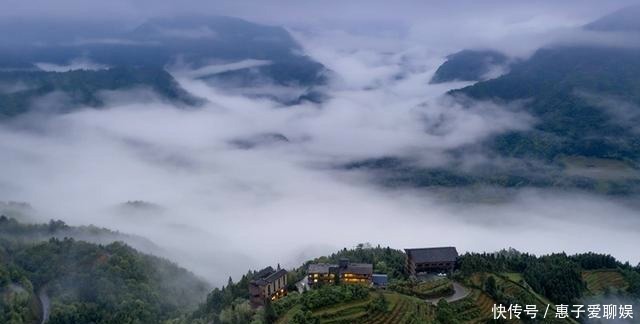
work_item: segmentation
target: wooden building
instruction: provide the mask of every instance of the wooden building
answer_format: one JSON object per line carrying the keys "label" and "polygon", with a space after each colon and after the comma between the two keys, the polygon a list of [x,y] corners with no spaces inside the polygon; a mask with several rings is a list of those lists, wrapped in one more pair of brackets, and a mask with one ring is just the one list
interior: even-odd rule
{"label": "wooden building", "polygon": [[271,266],[257,273],[253,280],[251,280],[249,284],[250,300],[252,307],[256,308],[265,305],[267,299],[274,301],[287,295],[287,271],[278,267],[278,270],[274,270]]}
{"label": "wooden building", "polygon": [[338,264],[330,264],[322,263],[309,265],[307,283],[312,287],[327,284],[333,284],[337,282],[351,284],[359,284],[370,285],[371,283],[373,272],[373,268],[372,264],[358,263],[352,263],[347,259],[341,259]]}
{"label": "wooden building", "polygon": [[435,247],[431,248],[405,249],[407,258],[406,263],[406,270],[409,275],[414,276],[419,273],[442,273],[442,272],[451,274],[455,268],[456,262],[458,257],[458,253],[455,247]]}

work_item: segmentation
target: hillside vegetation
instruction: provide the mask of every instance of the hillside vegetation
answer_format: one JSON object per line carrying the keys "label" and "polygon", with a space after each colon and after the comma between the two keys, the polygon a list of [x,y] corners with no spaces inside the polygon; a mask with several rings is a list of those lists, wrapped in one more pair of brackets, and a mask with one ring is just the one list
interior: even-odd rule
{"label": "hillside vegetation", "polygon": [[438,83],[454,81],[479,81],[490,78],[492,70],[507,68],[508,60],[507,56],[499,52],[490,50],[464,50],[447,56],[446,60],[436,71],[430,82],[433,83]]}
{"label": "hillside vegetation", "polygon": [[[101,245],[69,238],[55,237],[63,232],[73,236],[85,231],[100,233],[95,227],[76,228],[57,222],[41,225],[26,225],[5,217],[0,218],[0,323],[39,323],[45,315],[50,323],[163,323],[167,324],[316,323],[482,323],[491,320],[493,304],[537,305],[540,310],[550,304],[549,316],[553,317],[557,304],[572,305],[600,296],[616,296],[630,300],[640,300],[640,267],[622,263],[608,255],[590,253],[574,255],[556,254],[537,256],[508,249],[495,253],[468,253],[460,256],[453,277],[421,280],[408,277],[404,270],[405,252],[385,247],[363,244],[306,262],[288,273],[288,295],[257,310],[252,309],[249,303],[249,283],[258,273],[250,270],[236,283],[230,278],[225,286],[210,291],[206,284],[187,271],[166,260],[143,254],[120,242]],[[305,277],[310,262],[333,262],[346,256],[354,262],[366,262],[374,265],[374,272],[388,274],[390,281],[386,291],[358,285],[331,285],[299,292],[295,284]],[[453,294],[452,282],[465,287],[467,293],[449,303],[445,299]],[[560,323],[572,322],[565,319],[556,321]],[[440,298],[440,302],[428,302]]]}
{"label": "hillside vegetation", "polygon": [[[404,252],[393,249],[362,244],[353,249],[344,249],[332,255],[311,260],[289,273],[289,295],[254,312],[248,305],[248,282],[256,272],[248,272],[237,284],[230,280],[226,286],[210,293],[205,304],[196,312],[178,319],[174,323],[289,323],[295,324],[320,323],[486,323],[492,320],[492,307],[496,304],[536,305],[540,309],[545,309],[549,304],[548,323],[576,323],[570,319],[554,319],[557,304],[571,305],[580,303],[587,299],[607,294],[640,301],[640,266],[633,267],[627,263],[621,263],[609,255],[590,253],[573,255],[557,254],[537,256],[512,250],[481,254],[471,253],[460,256],[453,278],[421,281],[406,277],[404,269]],[[348,257],[355,262],[366,262],[374,264],[374,272],[389,273],[390,283],[385,291],[362,286],[327,286],[299,293],[293,284],[304,277],[306,269],[311,262],[333,262],[341,257]],[[449,302],[442,299],[435,304],[427,303],[424,298],[440,297],[445,298],[453,293],[448,288],[453,280],[466,287],[470,293],[461,299]]]}
{"label": "hillside vegetation", "polygon": [[[454,101],[472,110],[488,102],[506,107],[509,111],[532,117],[531,127],[525,130],[512,130],[497,134],[476,143],[447,151],[448,162],[440,167],[427,167],[409,157],[387,156],[358,161],[346,165],[346,169],[364,169],[376,172],[376,180],[387,186],[470,188],[481,186],[511,188],[536,187],[581,190],[603,194],[635,196],[640,193],[640,143],[638,135],[640,116],[640,51],[638,47],[560,44],[537,49],[530,58],[508,62],[508,73],[486,80],[479,77],[479,71],[487,71],[488,62],[505,62],[505,57],[492,51],[464,51],[450,55],[434,75],[434,82],[458,80],[480,80],[474,84],[448,93]],[[586,27],[603,31],[622,31],[637,32],[638,6],[608,16]]]}
{"label": "hillside vegetation", "polygon": [[[0,302],[0,322],[16,324],[25,323],[39,323],[44,313],[48,314],[48,323],[158,323],[178,316],[185,311],[194,310],[209,289],[208,285],[189,272],[166,260],[143,254],[120,242],[101,245],[75,240],[71,238],[40,240],[33,239],[42,235],[42,227],[17,224],[14,220],[0,217],[0,289],[3,293]],[[13,235],[6,235],[6,228],[12,228]]]}
{"label": "hillside vegetation", "polygon": [[[111,91],[149,90],[160,98],[177,104],[188,105],[194,105],[200,101],[181,88],[171,75],[162,69],[150,68],[136,68],[120,67],[96,71],[86,70],[77,70],[65,72],[27,71],[0,71],[0,86],[15,86],[9,91],[0,91],[0,119],[19,115],[31,111],[43,113],[60,113],[69,112],[82,106],[95,107],[100,107],[104,105],[106,95]],[[37,101],[47,96],[56,95],[52,103],[41,106]]]}

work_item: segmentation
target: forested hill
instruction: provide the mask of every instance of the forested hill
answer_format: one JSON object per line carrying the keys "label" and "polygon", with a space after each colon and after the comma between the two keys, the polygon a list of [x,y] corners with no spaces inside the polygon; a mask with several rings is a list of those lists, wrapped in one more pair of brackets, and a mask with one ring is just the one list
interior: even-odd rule
{"label": "forested hill", "polygon": [[0,22],[0,33],[7,35],[0,40],[0,69],[23,69],[38,63],[65,65],[81,60],[109,67],[123,66],[133,68],[152,68],[161,69],[175,65],[196,69],[212,65],[222,65],[230,63],[254,62],[262,63],[249,67],[224,69],[220,71],[213,70],[203,76],[243,81],[244,86],[266,83],[311,87],[325,82],[324,66],[303,53],[303,49],[285,28],[254,23],[239,18],[209,15],[188,15],[169,18],[152,18],[132,26],[128,24],[115,25],[107,21],[82,21],[40,20],[22,21],[8,18]]}
{"label": "forested hill", "polygon": [[627,161],[636,167],[640,158],[640,144],[637,140],[637,122],[640,117],[640,49],[585,47],[559,47],[539,50],[530,60],[513,65],[510,73],[499,78],[478,83],[472,86],[451,92],[455,95],[464,94],[474,99],[511,101],[522,99],[531,100],[523,107],[539,120],[532,131],[525,132],[514,132],[499,136],[492,144],[496,151],[506,156],[535,158],[553,160],[563,155],[580,156]]}
{"label": "forested hill", "polygon": [[523,101],[523,110],[535,117],[537,121],[532,130],[515,132],[500,135],[489,144],[502,156],[531,158],[557,162],[562,156],[575,156],[621,161],[636,169],[640,164],[640,144],[637,139],[637,123],[640,119],[640,48],[631,44],[638,35],[637,24],[631,24],[631,16],[635,16],[635,22],[640,21],[640,7],[632,7],[617,12],[589,24],[585,28],[606,31],[626,31],[630,44],[606,45],[599,45],[595,42],[581,45],[565,45],[559,44],[540,49],[529,59],[512,64],[509,73],[494,79],[480,82],[468,87],[450,92],[455,95],[465,95],[476,100],[492,100],[502,102]]}
{"label": "forested hill", "polygon": [[[237,284],[230,280],[225,287],[212,291],[198,311],[171,322],[180,324],[193,323],[278,323],[301,324],[336,323],[429,323],[442,324],[491,322],[492,316],[491,307],[496,304],[536,305],[540,310],[550,304],[549,323],[575,323],[567,319],[554,319],[557,304],[570,305],[597,301],[604,302],[604,298],[611,298],[640,307],[640,267],[620,262],[610,255],[591,253],[572,255],[561,253],[539,256],[519,252],[512,249],[491,253],[468,253],[459,257],[453,277],[444,278],[440,277],[427,280],[417,280],[407,277],[405,270],[405,252],[391,248],[361,244],[353,249],[344,249],[333,254],[307,261],[297,269],[290,269],[288,276],[290,294],[281,299],[255,311],[249,307],[248,284],[255,272],[248,272]],[[348,258],[353,262],[372,263],[374,273],[388,274],[389,284],[385,291],[355,285],[336,285],[298,292],[294,283],[304,278],[310,263],[336,262],[341,258]],[[437,298],[451,296],[455,285],[463,286],[466,293],[462,298],[449,302]]]}
{"label": "forested hill", "polygon": [[[317,101],[324,97],[316,88],[326,83],[326,68],[303,53],[303,49],[284,28],[258,24],[232,17],[195,15],[166,18],[153,18],[132,27],[127,24],[115,26],[106,22],[43,20],[26,21],[6,18],[0,24],[0,70],[0,118],[12,117],[36,110],[52,113],[69,112],[80,106],[101,107],[105,102],[105,94],[114,91],[138,91],[133,98],[149,99],[138,90],[151,90],[158,98],[180,105],[194,105],[204,101],[186,93],[166,70],[178,71],[226,90],[239,91],[249,87],[255,96],[265,96],[287,105],[307,101]],[[269,86],[297,87],[299,96],[283,98],[268,92]],[[255,92],[260,86],[264,91]]]}
{"label": "forested hill", "polygon": [[124,233],[91,225],[85,226],[71,226],[59,220],[51,220],[47,223],[37,224],[31,224],[27,221],[24,221],[29,218],[19,214],[12,217],[0,216],[0,237],[6,240],[22,242],[38,242],[47,241],[52,238],[60,239],[71,238],[75,240],[104,245],[117,241],[121,241],[138,250],[148,253],[156,254],[161,253],[161,248],[151,241],[143,237]]}
{"label": "forested hill", "polygon": [[77,70],[65,72],[25,71],[0,71],[0,119],[20,115],[28,112],[49,113],[47,114],[69,112],[81,107],[102,107],[110,92],[119,91],[137,91],[144,90],[149,91],[149,96],[156,96],[160,99],[179,105],[186,106],[198,104],[200,100],[196,98],[183,89],[169,73],[160,68],[115,67],[101,70]]}
{"label": "forested hill", "polygon": [[[143,254],[121,242],[99,245],[69,238],[41,240],[46,234],[46,229],[50,228],[53,234],[60,225],[24,225],[5,217],[0,218],[0,323],[39,323],[45,313],[50,323],[160,323],[196,308],[209,290],[209,285],[186,270],[167,260]],[[76,234],[83,230],[75,229]]]}
{"label": "forested hill", "polygon": [[[384,184],[424,187],[470,187],[479,185],[505,187],[552,187],[616,195],[637,196],[640,192],[640,143],[639,139],[640,105],[640,50],[635,43],[639,35],[628,16],[637,15],[635,22],[640,21],[640,11],[635,7],[609,15],[586,28],[597,28],[600,32],[621,31],[629,40],[629,44],[600,44],[596,41],[579,44],[554,44],[537,50],[530,58],[509,62],[509,70],[506,74],[448,92],[455,100],[470,109],[484,102],[496,103],[524,116],[533,117],[530,129],[506,131],[470,145],[447,152],[450,162],[438,168],[428,168],[408,158],[390,156],[347,164],[348,169],[367,169],[376,171]],[[434,78],[449,80],[468,72],[486,69],[486,58],[489,52],[463,51],[450,57],[450,61],[442,65]],[[475,69],[467,68],[470,63]],[[475,158],[479,153],[483,158]]]}
{"label": "forested hill", "polygon": [[491,50],[464,50],[447,56],[446,60],[436,71],[430,82],[433,83],[439,83],[455,81],[478,81],[492,78],[498,75],[492,75],[508,68],[509,60],[507,56],[497,51]]}
{"label": "forested hill", "polygon": [[[492,253],[468,253],[460,256],[453,276],[426,281],[409,278],[405,271],[405,254],[402,250],[364,244],[305,262],[300,267],[288,270],[288,296],[257,310],[250,308],[248,284],[259,272],[249,271],[236,282],[230,279],[224,287],[213,289],[189,272],[166,260],[143,254],[120,242],[103,245],[67,238],[45,238],[48,233],[61,233],[61,229],[76,234],[87,229],[69,227],[59,222],[42,225],[25,225],[6,217],[0,217],[0,323],[40,323],[44,313],[50,323],[162,323],[166,324],[323,323],[475,323],[489,321],[493,304],[534,304],[542,307],[550,303],[554,312],[556,304],[575,304],[612,298],[636,305],[640,299],[640,267],[621,262],[609,255],[590,253],[571,255],[562,253],[540,256],[523,253],[511,249]],[[362,286],[337,285],[299,292],[296,283],[303,279],[310,263],[335,263],[341,258],[372,264],[374,273],[388,274],[389,280],[388,289],[382,291]],[[455,301],[424,302],[450,296],[459,286],[464,287],[463,296]]]}

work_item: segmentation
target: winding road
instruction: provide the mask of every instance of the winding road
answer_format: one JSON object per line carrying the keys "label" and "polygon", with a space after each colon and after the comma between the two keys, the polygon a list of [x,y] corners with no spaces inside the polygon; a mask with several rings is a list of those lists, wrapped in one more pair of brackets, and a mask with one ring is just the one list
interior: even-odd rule
{"label": "winding road", "polygon": [[444,300],[450,303],[453,302],[460,300],[466,297],[470,294],[471,291],[459,283],[457,282],[453,282],[454,294],[450,296],[436,298],[426,299],[424,300],[428,303],[435,304],[441,299],[445,299]]}
{"label": "winding road", "polygon": [[46,292],[46,287],[42,287],[39,291],[38,294],[38,298],[40,302],[42,310],[42,317],[41,324],[45,324],[48,321],[50,312],[50,301],[49,297]]}

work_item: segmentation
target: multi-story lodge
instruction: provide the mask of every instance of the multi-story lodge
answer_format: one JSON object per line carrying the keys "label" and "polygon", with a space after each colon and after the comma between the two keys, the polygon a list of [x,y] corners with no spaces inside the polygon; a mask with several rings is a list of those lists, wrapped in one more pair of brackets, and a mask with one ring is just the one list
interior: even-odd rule
{"label": "multi-story lodge", "polygon": [[372,281],[373,269],[372,264],[358,263],[352,263],[347,259],[341,259],[338,264],[330,264],[322,263],[309,265],[308,274],[308,284],[311,286],[318,286],[324,284],[332,284],[338,282],[352,284],[361,284],[370,285]]}
{"label": "multi-story lodge", "polygon": [[414,276],[419,273],[425,273],[442,272],[451,274],[453,272],[458,257],[458,253],[455,247],[435,247],[433,248],[405,249],[407,257],[406,264],[406,270],[409,275]]}
{"label": "multi-story lodge", "polygon": [[253,280],[251,280],[249,284],[250,300],[252,307],[256,308],[265,305],[266,300],[271,300],[273,301],[286,296],[287,292],[286,285],[287,287],[287,271],[279,268],[275,270],[271,267],[267,267],[256,274]]}

